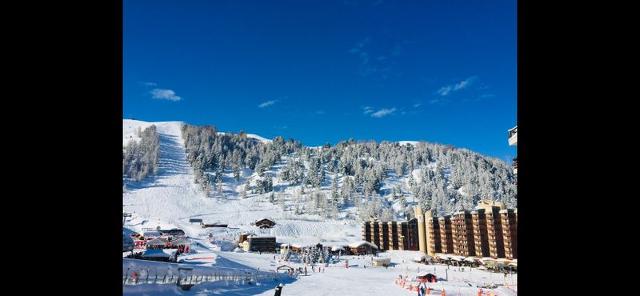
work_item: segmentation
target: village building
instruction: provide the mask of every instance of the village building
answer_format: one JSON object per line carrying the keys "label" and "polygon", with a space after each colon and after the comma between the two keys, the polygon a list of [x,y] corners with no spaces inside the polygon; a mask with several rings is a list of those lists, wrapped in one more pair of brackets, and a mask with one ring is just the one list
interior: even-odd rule
{"label": "village building", "polygon": [[174,228],[175,229],[163,230],[159,230],[158,232],[163,236],[180,237],[185,236],[185,232],[184,231],[180,229]]}
{"label": "village building", "polygon": [[170,247],[170,243],[168,239],[166,238],[161,237],[157,237],[146,242],[146,248],[147,250],[158,249],[162,249]]}
{"label": "village building", "polygon": [[276,237],[265,237],[249,236],[243,244],[243,249],[245,245],[246,247],[245,251],[260,252],[275,252],[276,242]]}
{"label": "village building", "polygon": [[271,228],[276,224],[274,221],[267,219],[262,219],[255,222],[255,226],[260,228],[262,229]]}
{"label": "village building", "polygon": [[158,231],[155,230],[151,231],[145,231],[142,236],[145,240],[149,240],[162,236],[162,234]]}
{"label": "village building", "polygon": [[353,243],[348,245],[350,251],[353,255],[357,255],[376,254],[379,250],[378,246],[370,242],[364,241],[359,242]]}

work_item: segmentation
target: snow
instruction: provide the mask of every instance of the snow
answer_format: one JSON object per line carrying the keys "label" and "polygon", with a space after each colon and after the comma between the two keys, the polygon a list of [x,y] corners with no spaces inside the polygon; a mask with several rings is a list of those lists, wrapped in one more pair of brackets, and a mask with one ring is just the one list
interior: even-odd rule
{"label": "snow", "polygon": [[123,124],[123,146],[125,146],[131,141],[138,141],[141,139],[138,135],[138,129],[143,130],[155,123],[151,123],[142,121],[128,119],[124,119]]}
{"label": "snow", "polygon": [[414,146],[418,144],[420,142],[418,141],[399,141],[397,142],[401,145],[410,145]]}
{"label": "snow", "polygon": [[366,246],[366,245],[377,248],[379,247],[370,242],[364,241],[360,241],[358,242],[357,242],[349,244],[349,247],[352,248],[357,248],[362,246]]}
{"label": "snow", "polygon": [[[254,134],[246,134],[247,139],[248,138],[252,138],[260,141],[261,142],[266,143],[270,143],[273,141],[270,139],[268,139],[258,135]],[[228,134],[229,133],[223,132],[217,132],[217,134],[224,135]]]}
{"label": "snow", "polygon": [[[438,279],[438,283],[426,283],[433,289],[431,295],[440,295],[440,291],[444,288],[447,295],[475,295],[480,287],[492,284],[509,284],[495,289],[482,288],[486,292],[492,290],[495,295],[517,295],[517,275],[509,275],[505,278],[502,273],[494,273],[473,268],[448,267],[444,265],[426,265],[414,262],[410,259],[421,253],[414,251],[386,251],[377,257],[367,256],[342,256],[340,262],[326,266],[323,272],[313,271],[311,267],[307,267],[308,275],[293,279],[283,274],[275,275],[275,271],[278,266],[287,265],[294,268],[305,267],[299,263],[274,260],[274,254],[216,252],[218,262],[214,265],[178,264],[124,259],[123,271],[143,267],[150,270],[152,277],[157,271],[162,275],[166,273],[176,273],[177,266],[189,266],[194,268],[194,274],[204,274],[216,270],[249,270],[255,272],[260,271],[274,274],[277,280],[266,280],[253,285],[245,285],[221,282],[199,284],[193,287],[191,291],[185,292],[178,289],[173,285],[153,285],[125,286],[123,295],[257,295],[270,296],[274,294],[274,289],[279,283],[283,283],[282,295],[396,295],[415,295],[416,293],[401,287],[394,282],[399,275],[413,280],[418,274],[433,273]],[[372,266],[373,259],[388,259],[391,263],[388,268]],[[349,263],[349,268],[345,268],[345,258]]]}
{"label": "snow", "polygon": [[248,139],[249,138],[253,138],[258,140],[262,142],[269,143],[273,142],[272,141],[272,140],[265,138],[255,134],[247,134]]}
{"label": "snow", "polygon": [[[344,218],[348,215],[355,217],[356,209],[352,207],[342,209],[338,218],[329,220],[314,214],[297,215],[293,212],[292,203],[299,186],[291,186],[277,177],[280,169],[286,162],[287,157],[265,172],[274,176],[274,188],[285,200],[285,211],[280,204],[268,202],[268,194],[260,195],[248,194],[248,198],[241,198],[239,193],[245,182],[258,179],[257,173],[247,169],[242,171],[240,181],[236,182],[231,171],[224,173],[223,197],[208,198],[194,182],[193,170],[187,161],[180,127],[183,122],[147,122],[124,119],[123,145],[133,140],[138,140],[137,129],[155,125],[160,136],[160,156],[158,173],[139,182],[127,180],[126,187],[123,193],[123,211],[132,214],[124,221],[127,231],[145,232],[147,228],[154,229],[159,226],[163,229],[179,228],[183,230],[191,241],[192,253],[179,256],[184,265],[195,267],[196,271],[204,273],[222,269],[272,271],[284,262],[275,262],[272,254],[260,254],[230,251],[236,248],[236,242],[241,232],[261,236],[276,236],[277,242],[298,246],[307,246],[319,243],[329,246],[342,246],[361,242],[361,224],[353,218]],[[394,284],[395,278],[400,274],[412,276],[426,268],[440,278],[448,274],[449,280],[437,283],[434,287],[445,287],[448,295],[468,295],[477,292],[476,286],[491,282],[503,283],[503,275],[475,269],[463,272],[452,269],[446,271],[446,266],[425,266],[411,261],[420,252],[404,251],[390,251],[379,254],[383,258],[391,258],[390,268],[371,267],[371,257],[342,256],[349,261],[350,267],[344,269],[344,261],[329,265],[324,273],[315,273],[295,279],[279,278],[277,282],[264,282],[251,286],[234,283],[207,283],[194,286],[191,292],[182,291],[171,285],[153,285],[125,286],[124,295],[273,295],[273,289],[279,281],[284,283],[283,295],[328,295],[335,294],[364,295],[416,295]],[[152,262],[123,258],[123,270],[152,267],[158,272],[174,272],[180,264],[160,262]],[[383,188],[390,189],[399,184],[406,193],[408,176],[395,176],[384,181]],[[197,223],[189,223],[189,218],[202,218],[204,223],[219,223],[228,224],[229,228],[203,228]],[[250,223],[267,217],[275,221],[276,225],[270,229],[259,229]],[[495,289],[497,295],[516,295],[511,289]],[[322,192],[329,196],[331,182],[324,182]],[[263,141],[271,141],[257,135],[250,134],[246,136]],[[415,180],[419,182],[420,171],[415,169],[412,173]],[[286,263],[296,268],[303,265],[296,263]],[[428,168],[435,169],[437,163],[431,163]],[[383,197],[392,201],[391,194]],[[209,233],[214,238],[210,242]]]}

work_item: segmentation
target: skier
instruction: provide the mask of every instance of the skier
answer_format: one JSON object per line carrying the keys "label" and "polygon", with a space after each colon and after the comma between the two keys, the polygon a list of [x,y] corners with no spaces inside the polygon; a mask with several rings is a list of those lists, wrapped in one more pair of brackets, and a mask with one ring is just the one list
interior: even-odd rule
{"label": "skier", "polygon": [[420,296],[424,296],[426,292],[426,285],[424,283],[420,283],[418,291],[418,295]]}
{"label": "skier", "polygon": [[281,295],[282,287],[283,289],[283,284],[281,283],[276,287],[274,296],[279,296]]}

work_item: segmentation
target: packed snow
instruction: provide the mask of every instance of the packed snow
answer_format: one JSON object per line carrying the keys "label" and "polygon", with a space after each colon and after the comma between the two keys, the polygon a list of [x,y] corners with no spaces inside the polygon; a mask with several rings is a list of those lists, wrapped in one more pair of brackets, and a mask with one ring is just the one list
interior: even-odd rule
{"label": "packed snow", "polygon": [[[400,275],[414,285],[418,283],[414,279],[417,274],[432,273],[438,278],[438,283],[426,283],[431,289],[431,295],[441,295],[443,288],[447,295],[477,295],[478,290],[491,291],[496,295],[517,295],[517,274],[494,273],[474,268],[439,265],[423,265],[412,260],[421,253],[414,251],[388,251],[379,254],[378,258],[390,258],[391,264],[388,268],[372,266],[373,256],[342,256],[340,262],[323,265],[307,265],[307,275],[302,274],[296,278],[275,271],[278,266],[287,265],[296,268],[304,268],[304,264],[280,261],[277,255],[267,254],[223,252],[215,252],[219,262],[214,265],[176,264],[124,259],[123,272],[137,270],[148,271],[150,275],[177,274],[177,266],[189,266],[194,268],[194,274],[206,274],[210,272],[225,270],[248,270],[272,275],[261,281],[251,284],[242,284],[226,281],[198,284],[189,291],[182,291],[174,285],[149,285],[125,286],[124,295],[273,295],[275,287],[280,283],[284,284],[282,295],[417,295],[417,293],[399,285],[396,281]],[[319,266],[325,268],[320,272]]]}

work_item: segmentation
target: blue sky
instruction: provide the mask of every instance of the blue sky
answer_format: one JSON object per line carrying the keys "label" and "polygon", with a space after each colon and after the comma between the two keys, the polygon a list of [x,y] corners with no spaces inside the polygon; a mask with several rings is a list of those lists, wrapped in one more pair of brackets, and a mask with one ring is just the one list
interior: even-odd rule
{"label": "blue sky", "polygon": [[421,140],[452,145],[506,160],[512,158],[517,151],[507,143],[507,130],[515,125],[517,104],[516,1],[459,1],[455,0],[433,1],[346,0],[330,1],[156,1],[124,0],[123,117],[149,121],[183,121],[193,124],[211,124],[223,131],[237,132],[241,130],[271,138],[278,135],[299,140],[312,146],[353,138],[359,140]]}

